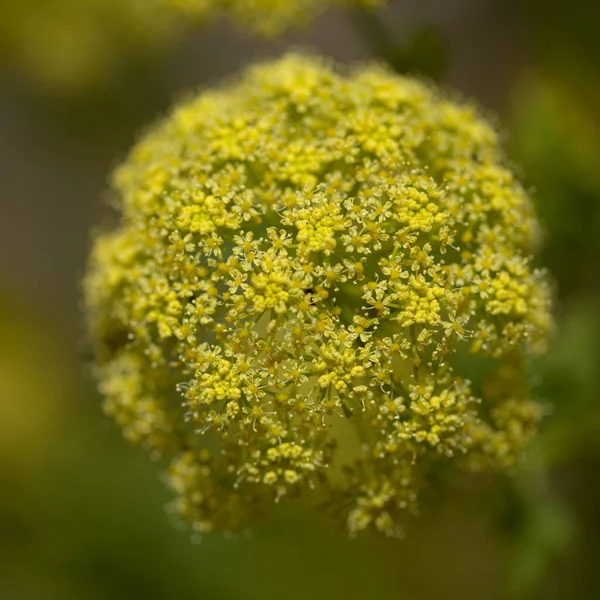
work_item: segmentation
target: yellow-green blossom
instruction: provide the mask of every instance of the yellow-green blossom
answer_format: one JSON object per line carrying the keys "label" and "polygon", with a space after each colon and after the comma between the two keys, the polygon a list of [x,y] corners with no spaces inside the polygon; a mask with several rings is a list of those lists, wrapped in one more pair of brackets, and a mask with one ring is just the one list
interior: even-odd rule
{"label": "yellow-green blossom", "polygon": [[239,26],[265,36],[275,36],[290,28],[296,27],[300,24],[306,24],[313,18],[328,8],[333,7],[353,7],[360,6],[368,8],[374,8],[383,4],[387,0],[163,0],[169,7],[202,23],[209,21],[219,15],[224,15],[233,19]]}
{"label": "yellow-green blossom", "polygon": [[[352,534],[369,527],[396,534],[403,513],[414,511],[418,494],[432,465],[445,463],[476,470],[509,466],[518,458],[540,419],[540,409],[530,398],[523,372],[527,355],[542,350],[551,324],[546,276],[531,265],[537,227],[529,197],[506,166],[495,132],[472,105],[453,102],[432,86],[393,74],[377,64],[340,70],[318,58],[293,55],[250,69],[236,85],[205,92],[179,105],[168,118],[146,134],[114,176],[114,197],[122,216],[118,227],[97,237],[85,283],[87,307],[106,407],[129,439],[170,457],[170,480],[178,495],[173,507],[199,531],[242,528],[276,501],[299,495],[325,505],[343,518]],[[481,355],[484,383],[471,384],[463,367],[468,352]]]}

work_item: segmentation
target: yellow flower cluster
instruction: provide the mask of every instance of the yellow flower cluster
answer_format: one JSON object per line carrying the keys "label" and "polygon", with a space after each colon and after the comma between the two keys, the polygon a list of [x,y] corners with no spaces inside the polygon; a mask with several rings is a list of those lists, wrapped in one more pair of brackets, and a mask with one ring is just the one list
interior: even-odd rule
{"label": "yellow flower cluster", "polygon": [[290,28],[296,27],[300,24],[305,24],[320,13],[331,7],[353,7],[360,6],[368,8],[374,8],[383,4],[387,0],[162,0],[177,12],[190,16],[202,23],[207,21],[220,14],[230,17],[239,25],[261,35],[269,37],[277,35]]}
{"label": "yellow flower cluster", "polygon": [[[114,176],[114,196],[122,217],[117,228],[97,237],[85,285],[90,326],[96,343],[98,370],[107,409],[130,439],[171,458],[170,480],[178,495],[173,507],[200,532],[241,528],[275,501],[303,496],[325,505],[344,520],[351,534],[371,527],[390,535],[397,533],[404,514],[415,510],[418,493],[433,465],[445,463],[473,469],[504,467],[514,462],[535,430],[541,409],[530,400],[524,374],[527,356],[542,349],[551,324],[546,276],[531,265],[536,226],[530,199],[504,163],[496,134],[471,105],[452,102],[434,87],[396,75],[377,65],[340,70],[319,58],[293,55],[253,68],[234,86],[205,92],[177,107],[169,117],[145,135]],[[477,354],[484,381],[471,383],[467,369],[469,354]]]}

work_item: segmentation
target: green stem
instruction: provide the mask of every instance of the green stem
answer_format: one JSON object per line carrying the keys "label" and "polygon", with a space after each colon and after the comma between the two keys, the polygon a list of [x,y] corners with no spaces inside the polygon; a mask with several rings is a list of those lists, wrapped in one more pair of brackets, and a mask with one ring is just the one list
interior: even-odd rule
{"label": "green stem", "polygon": [[398,43],[395,34],[389,30],[377,13],[364,8],[356,8],[349,13],[355,28],[376,57],[386,61],[391,68],[399,74],[416,73],[438,79],[443,75],[447,65],[448,51],[447,45],[436,28],[430,27],[423,27],[415,31],[412,37],[401,44]]}
{"label": "green stem", "polygon": [[395,70],[400,72],[398,61],[399,55],[398,48],[394,41],[392,36],[387,28],[375,12],[367,9],[358,7],[349,11],[351,21],[356,29],[376,56],[384,60]]}

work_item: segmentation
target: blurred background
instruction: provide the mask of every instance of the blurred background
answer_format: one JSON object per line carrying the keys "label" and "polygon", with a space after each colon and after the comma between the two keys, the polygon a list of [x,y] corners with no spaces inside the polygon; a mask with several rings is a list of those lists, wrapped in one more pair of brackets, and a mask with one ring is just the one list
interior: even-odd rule
{"label": "blurred background", "polygon": [[[418,0],[393,0],[377,15],[387,35],[365,26],[364,15],[331,9],[306,28],[268,43],[221,21],[201,29],[189,29],[157,13],[153,2],[99,0],[25,0],[0,3],[0,597],[6,600],[237,599],[454,599],[600,599],[600,154],[600,3],[595,0]],[[557,328],[548,354],[533,368],[535,395],[554,407],[526,461],[514,476],[444,482],[402,541],[374,538],[349,541],[333,534],[324,520],[303,505],[278,508],[249,535],[229,539],[216,535],[199,540],[172,525],[163,508],[170,498],[159,478],[160,466],[123,441],[115,426],[101,414],[100,401],[88,372],[79,287],[93,228],[111,218],[104,201],[108,173],[124,156],[141,129],[189,89],[211,85],[257,59],[278,55],[291,45],[306,47],[346,62],[387,53],[399,70],[424,74],[477,100],[506,133],[507,154],[535,199],[545,234],[539,259],[555,280]]]}

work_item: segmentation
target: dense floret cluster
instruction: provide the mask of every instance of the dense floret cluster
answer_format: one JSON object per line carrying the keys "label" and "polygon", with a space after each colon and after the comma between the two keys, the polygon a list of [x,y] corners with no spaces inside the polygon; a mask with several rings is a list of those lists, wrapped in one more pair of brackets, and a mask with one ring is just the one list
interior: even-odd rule
{"label": "dense floret cluster", "polygon": [[[412,512],[431,467],[449,462],[468,469],[503,468],[515,462],[535,429],[541,410],[530,398],[524,375],[526,356],[542,350],[551,325],[546,275],[531,266],[536,227],[530,199],[505,164],[495,132],[472,106],[448,100],[438,89],[374,65],[340,70],[319,58],[291,55],[250,69],[238,83],[188,99],[140,141],[114,176],[114,194],[121,217],[118,227],[97,237],[85,285],[90,326],[96,345],[98,371],[108,413],[116,419],[128,439],[170,458],[169,478],[178,496],[173,507],[200,532],[241,529],[275,502],[291,496],[313,499],[343,519],[352,534],[371,527],[388,534],[397,534],[403,513]],[[464,366],[476,354],[486,373],[483,382],[470,382]]]}

